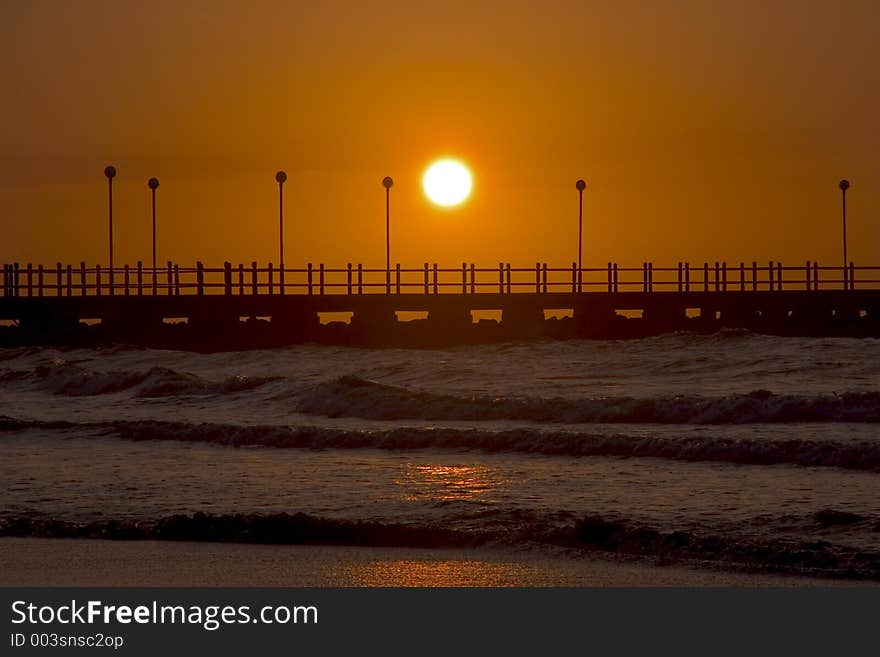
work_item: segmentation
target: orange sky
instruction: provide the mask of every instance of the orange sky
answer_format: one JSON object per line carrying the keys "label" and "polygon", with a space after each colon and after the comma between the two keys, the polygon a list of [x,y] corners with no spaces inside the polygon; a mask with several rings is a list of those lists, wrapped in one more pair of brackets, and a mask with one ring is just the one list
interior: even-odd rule
{"label": "orange sky", "polygon": [[[840,261],[839,177],[850,177],[850,257],[880,264],[880,4],[870,0],[709,2],[702,0],[591,2],[251,2],[5,2],[0,9],[0,67],[3,83],[0,153],[0,259],[38,262],[107,261],[105,164],[116,164],[116,263],[150,259],[149,176],[159,176],[159,261],[277,261],[276,169],[288,171],[285,261],[384,265],[384,175],[393,175],[392,260],[415,266],[425,261],[530,264],[540,259],[564,265],[577,257],[577,177],[586,177],[584,264],[766,259]],[[452,212],[429,205],[420,188],[421,173],[431,160],[451,153],[467,162],[475,174],[474,196]]]}

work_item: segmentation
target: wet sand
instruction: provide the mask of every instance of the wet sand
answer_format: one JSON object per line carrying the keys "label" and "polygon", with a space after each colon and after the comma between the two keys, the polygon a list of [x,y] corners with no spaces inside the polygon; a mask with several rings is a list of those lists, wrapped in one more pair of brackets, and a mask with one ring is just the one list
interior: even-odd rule
{"label": "wet sand", "polygon": [[777,587],[867,585],[871,583],[735,572],[677,566],[660,566],[642,562],[615,561],[591,556],[573,558],[523,550],[481,549],[426,549],[256,545],[146,541],[127,542],[75,539],[0,538],[0,586],[260,586],[267,587],[344,586],[773,586]]}

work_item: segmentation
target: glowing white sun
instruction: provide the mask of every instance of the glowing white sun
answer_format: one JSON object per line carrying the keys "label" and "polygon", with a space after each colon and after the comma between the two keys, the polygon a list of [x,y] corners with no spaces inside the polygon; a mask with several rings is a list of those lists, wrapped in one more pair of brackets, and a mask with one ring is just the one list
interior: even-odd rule
{"label": "glowing white sun", "polygon": [[470,194],[472,187],[472,177],[469,170],[461,163],[452,159],[443,159],[435,162],[425,171],[422,182],[425,193],[432,202],[443,207],[449,207],[457,205],[466,200]]}

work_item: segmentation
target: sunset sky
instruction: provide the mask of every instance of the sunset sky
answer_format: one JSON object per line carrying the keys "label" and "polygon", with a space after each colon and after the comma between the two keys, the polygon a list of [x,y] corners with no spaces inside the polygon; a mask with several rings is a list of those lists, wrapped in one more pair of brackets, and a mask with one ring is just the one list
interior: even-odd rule
{"label": "sunset sky", "polygon": [[[392,261],[495,264],[570,263],[577,255],[577,178],[586,178],[584,264],[723,260],[840,261],[840,177],[851,178],[849,229],[850,257],[860,263],[880,262],[880,2],[787,0],[727,2],[700,0],[593,2],[364,2],[103,2],[4,2],[0,11],[0,67],[3,83],[0,153],[0,260],[107,262],[105,164],[116,165],[116,263],[150,260],[149,176],[159,176],[159,261],[277,261],[277,169],[288,171],[285,258],[290,267],[306,262],[384,264],[384,175],[392,175]],[[427,202],[419,183],[428,163],[448,154],[466,162],[474,174],[474,194],[462,207],[444,211]]]}

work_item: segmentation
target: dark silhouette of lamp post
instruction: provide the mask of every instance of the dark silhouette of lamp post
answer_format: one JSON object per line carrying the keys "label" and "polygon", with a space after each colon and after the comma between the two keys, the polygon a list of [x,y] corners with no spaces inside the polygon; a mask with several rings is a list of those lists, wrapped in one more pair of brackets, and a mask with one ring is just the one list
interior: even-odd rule
{"label": "dark silhouette of lamp post", "polygon": [[382,181],[383,186],[386,192],[386,293],[390,294],[390,236],[390,190],[393,185],[393,180],[390,176],[386,176]]}
{"label": "dark silhouette of lamp post", "polygon": [[279,261],[280,293],[284,295],[284,245],[283,222],[283,185],[287,180],[287,174],[282,169],[276,173],[275,178],[279,186]]}
{"label": "dark silhouette of lamp post", "polygon": [[586,183],[582,178],[576,181],[576,188],[579,194],[578,225],[578,262],[577,285],[578,292],[582,292],[582,227],[583,205],[583,193],[586,188]]}
{"label": "dark silhouette of lamp post", "polygon": [[842,179],[839,183],[839,187],[842,193],[842,220],[843,242],[843,281],[844,289],[848,289],[849,285],[847,251],[847,239],[846,216],[846,194],[851,185],[847,179]]}
{"label": "dark silhouette of lamp post", "polygon": [[157,287],[157,279],[156,244],[156,191],[159,186],[159,180],[155,177],[151,177],[148,181],[148,186],[151,191],[152,209],[152,280],[153,294],[155,295]]}
{"label": "dark silhouette of lamp post", "polygon": [[108,196],[109,218],[109,269],[110,295],[114,294],[113,278],[114,260],[113,235],[113,204],[112,185],[113,179],[117,174],[116,168],[109,164],[104,170],[104,174],[108,180]]}

